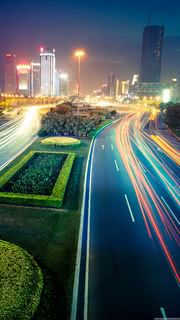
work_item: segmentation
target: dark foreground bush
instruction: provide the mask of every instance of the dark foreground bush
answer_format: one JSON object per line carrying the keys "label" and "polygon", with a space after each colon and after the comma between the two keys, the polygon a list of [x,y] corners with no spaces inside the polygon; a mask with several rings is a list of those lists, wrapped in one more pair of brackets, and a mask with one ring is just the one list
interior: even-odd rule
{"label": "dark foreground bush", "polygon": [[168,126],[173,129],[180,129],[180,103],[178,103],[167,107],[166,112],[165,120]]}
{"label": "dark foreground bush", "polygon": [[37,264],[34,260],[26,251],[15,245],[4,241],[0,241],[0,320],[26,320],[31,319],[35,312],[39,304],[43,287],[43,276],[41,270]]}

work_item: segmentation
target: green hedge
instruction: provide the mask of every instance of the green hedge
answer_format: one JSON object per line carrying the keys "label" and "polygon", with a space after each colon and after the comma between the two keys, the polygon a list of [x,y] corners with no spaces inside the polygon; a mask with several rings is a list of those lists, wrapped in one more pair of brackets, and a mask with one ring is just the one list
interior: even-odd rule
{"label": "green hedge", "polygon": [[[8,192],[0,192],[0,201],[1,203],[21,205],[39,206],[50,207],[60,208],[62,206],[65,193],[66,189],[69,179],[71,171],[75,158],[75,153],[68,153],[68,155],[59,174],[50,196],[41,195],[27,194],[16,193]],[[6,183],[8,182],[10,178],[18,172],[36,152],[32,152],[30,152],[13,167],[6,172],[0,179],[0,189]],[[58,152],[37,152],[38,153],[50,153],[63,154]]]}
{"label": "green hedge", "polygon": [[41,270],[37,264],[34,260],[26,251],[16,245],[0,240],[0,289],[0,320],[31,320],[40,302],[41,295],[43,288],[43,275]]}

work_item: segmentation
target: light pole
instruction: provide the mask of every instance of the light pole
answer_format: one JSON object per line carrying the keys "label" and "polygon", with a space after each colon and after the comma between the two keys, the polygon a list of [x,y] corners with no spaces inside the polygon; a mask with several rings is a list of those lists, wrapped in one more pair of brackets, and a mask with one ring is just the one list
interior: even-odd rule
{"label": "light pole", "polygon": [[85,51],[81,49],[80,50],[76,50],[74,54],[74,55],[78,60],[78,67],[77,82],[77,88],[78,104],[78,116],[79,114],[79,108],[80,96],[80,92],[81,76],[81,59],[84,55],[85,57]]}

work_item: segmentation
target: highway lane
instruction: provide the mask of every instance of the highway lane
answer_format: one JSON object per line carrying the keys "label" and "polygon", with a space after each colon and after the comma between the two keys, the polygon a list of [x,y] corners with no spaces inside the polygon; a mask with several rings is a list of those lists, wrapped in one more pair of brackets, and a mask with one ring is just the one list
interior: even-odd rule
{"label": "highway lane", "polygon": [[[94,155],[92,159],[92,175],[90,179],[89,223],[88,230],[85,288],[84,300],[79,298],[82,309],[84,303],[84,316],[81,312],[77,312],[77,319],[150,319],[172,317],[180,317],[179,271],[180,261],[179,247],[180,243],[179,234],[179,202],[180,198],[179,191],[179,181],[177,165],[162,152],[158,150],[157,145],[141,130],[143,121],[145,125],[146,118],[133,114],[127,116],[114,128],[104,130],[96,139],[94,149]],[[81,275],[80,280],[80,289],[83,278]],[[176,173],[172,172],[176,166]]]}
{"label": "highway lane", "polygon": [[0,170],[12,159],[31,143],[36,136],[40,126],[40,120],[39,116],[38,109],[32,107],[23,111],[17,116],[10,120],[0,125]]}

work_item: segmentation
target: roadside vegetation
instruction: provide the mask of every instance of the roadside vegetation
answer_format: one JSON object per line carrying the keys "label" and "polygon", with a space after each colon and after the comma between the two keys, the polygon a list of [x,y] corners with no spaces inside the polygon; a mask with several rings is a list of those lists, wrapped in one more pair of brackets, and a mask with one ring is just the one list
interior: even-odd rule
{"label": "roadside vegetation", "polygon": [[[21,246],[33,255],[43,271],[44,281],[44,285],[39,306],[32,319],[35,320],[54,320],[58,319],[65,320],[69,319],[71,306],[75,264],[78,235],[85,169],[86,161],[90,143],[92,137],[96,135],[99,129],[112,122],[117,116],[116,112],[108,112],[102,109],[96,110],[83,110],[83,114],[78,117],[76,113],[76,109],[71,108],[68,103],[64,106],[60,106],[43,116],[39,139],[35,142],[20,156],[11,163],[7,168],[3,170],[0,180],[0,188],[5,188],[4,192],[0,192],[0,198],[4,193],[4,197],[8,198],[7,205],[2,201],[0,208],[0,230],[1,238],[7,241],[11,241]],[[41,197],[45,197],[51,208],[45,206],[41,201]],[[53,207],[51,197],[60,204]],[[60,170],[59,176],[56,172]],[[73,138],[78,138],[75,142]],[[53,158],[48,156],[53,154]]]}
{"label": "roadside vegetation", "polygon": [[[78,235],[83,184],[85,166],[90,140],[82,138],[80,146],[68,145],[69,146],[42,144],[40,138],[19,157],[14,160],[8,167],[1,172],[1,184],[3,175],[8,181],[15,173],[14,169],[21,170],[22,165],[25,165],[34,152],[67,154],[69,156],[76,154],[73,162],[71,162],[71,173],[66,184],[63,201],[61,209],[30,207],[24,206],[0,204],[0,231],[1,239],[14,242],[24,248],[33,255],[43,271],[44,281],[44,287],[41,298],[40,304],[32,320],[55,320],[59,319],[66,320],[70,317],[71,302],[73,283],[75,261]],[[62,188],[61,177],[58,188]],[[59,195],[58,201],[61,198],[60,191],[56,189]],[[16,200],[12,202],[16,205]],[[69,163],[66,169],[68,169]]]}
{"label": "roadside vegetation", "polygon": [[26,320],[31,319],[35,312],[40,302],[41,295],[43,287],[43,275],[41,270],[37,264],[34,260],[26,251],[15,245],[4,241],[0,240],[0,320]]}
{"label": "roadside vegetation", "polygon": [[172,102],[172,101],[165,104],[166,103],[161,103],[160,107],[161,111],[161,114],[165,122],[171,131],[180,138],[180,102]]}
{"label": "roadside vegetation", "polygon": [[107,112],[107,111],[102,109],[90,110],[84,109],[80,116],[76,115],[73,108],[71,109],[69,105],[66,104],[65,106],[60,106],[56,108],[42,117],[41,128],[38,135],[42,137],[47,136],[63,136],[82,137],[84,138],[91,137],[91,132],[96,130],[98,126],[100,126],[108,120],[112,120],[119,115],[117,115],[116,111]]}
{"label": "roadside vegetation", "polygon": [[176,103],[176,104],[171,105],[167,107],[165,115],[165,119],[166,123],[171,130],[178,136],[180,137],[180,103]]}

